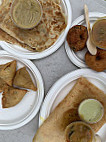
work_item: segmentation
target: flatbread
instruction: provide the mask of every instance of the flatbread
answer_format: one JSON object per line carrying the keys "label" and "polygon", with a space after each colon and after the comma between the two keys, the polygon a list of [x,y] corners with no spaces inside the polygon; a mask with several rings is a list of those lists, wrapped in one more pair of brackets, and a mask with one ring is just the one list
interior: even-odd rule
{"label": "flatbread", "polygon": [[12,87],[10,87],[4,92],[3,92],[2,96],[3,94],[2,101],[2,106],[3,108],[7,108],[12,107],[18,104],[23,98],[27,92],[26,90],[17,89]]}
{"label": "flatbread", "polygon": [[9,62],[3,65],[1,70],[0,71],[0,78],[2,78],[8,85],[12,86],[13,82],[13,79],[15,75],[16,69],[16,61],[15,60],[11,62]]}
{"label": "flatbread", "polygon": [[0,93],[6,90],[6,88],[7,90],[9,86],[8,85],[4,80],[0,78]]}
{"label": "flatbread", "polygon": [[41,22],[38,25],[38,26],[30,30],[24,30],[17,27],[15,25],[12,21],[10,15],[9,10],[10,12],[10,7],[12,0],[8,1],[8,6],[6,5],[7,8],[5,8],[5,6],[1,8],[0,13],[0,28],[7,33],[18,40],[19,42],[24,43],[28,45],[32,48],[33,48],[37,51],[42,51],[46,49],[55,43],[58,38],[62,32],[66,27],[65,18],[61,11],[61,9],[58,3],[60,2],[58,0],[52,1],[54,0],[39,0],[40,4],[41,3],[43,10],[43,14]]}
{"label": "flatbread", "polygon": [[37,50],[33,48],[32,48],[29,46],[18,41],[14,38],[7,34],[7,33],[0,29],[0,41],[4,41],[11,44],[17,45],[26,49],[30,51],[36,52],[35,51]]}
{"label": "flatbread", "polygon": [[16,73],[13,83],[14,85],[20,87],[34,90],[35,92],[37,89],[32,81],[32,80],[28,72],[24,66],[23,68],[19,69]]}
{"label": "flatbread", "polygon": [[42,125],[38,130],[33,140],[33,142],[65,142],[65,138],[64,134],[66,126],[67,126],[71,123],[75,121],[80,120],[80,119],[78,116],[78,107],[79,105],[83,100],[93,98],[91,99],[96,99],[101,102],[104,107],[104,115],[102,119],[98,123],[94,124],[91,125],[91,126],[94,130],[96,132],[103,126],[106,121],[106,94],[105,94],[99,89],[87,80],[84,78],[80,78],[69,93],[64,99],[56,108],[45,121]]}

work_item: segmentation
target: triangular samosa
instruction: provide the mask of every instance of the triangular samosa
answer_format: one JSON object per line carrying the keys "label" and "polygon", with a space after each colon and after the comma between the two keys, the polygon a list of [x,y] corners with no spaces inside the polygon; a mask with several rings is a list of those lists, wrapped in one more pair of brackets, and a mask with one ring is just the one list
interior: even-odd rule
{"label": "triangular samosa", "polygon": [[9,87],[7,83],[2,79],[0,77],[0,93],[4,91]]}
{"label": "triangular samosa", "polygon": [[12,107],[18,104],[23,98],[27,92],[27,90],[18,89],[11,87],[10,87],[5,91],[4,91],[2,95],[3,95],[2,100],[2,106],[3,108],[7,108]]}
{"label": "triangular samosa", "polygon": [[19,69],[16,73],[13,83],[14,86],[15,84],[15,86],[24,88],[31,89],[35,91],[37,90],[37,89],[32,81],[32,80],[28,72],[24,66],[23,68]]}
{"label": "triangular samosa", "polygon": [[7,63],[3,65],[1,65],[0,75],[0,79],[1,77],[8,85],[12,86],[13,82],[13,79],[15,75],[16,71],[16,62],[14,59],[14,61]]}

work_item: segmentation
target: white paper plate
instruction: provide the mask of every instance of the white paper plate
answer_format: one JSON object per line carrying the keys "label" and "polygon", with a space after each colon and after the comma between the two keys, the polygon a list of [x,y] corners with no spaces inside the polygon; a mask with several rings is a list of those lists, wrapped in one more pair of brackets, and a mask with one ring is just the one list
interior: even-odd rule
{"label": "white paper plate", "polygon": [[1,105],[2,92],[0,95],[0,130],[10,130],[18,128],[26,124],[33,119],[39,110],[40,107],[44,96],[44,90],[43,81],[40,73],[34,64],[30,61],[25,59],[21,59],[8,54],[6,51],[1,51],[0,49],[0,65],[11,61],[13,60],[17,60],[17,69],[18,69],[24,66],[28,68],[27,69],[31,76],[33,81],[37,86],[37,92],[30,90],[28,90],[28,92],[24,97],[20,103],[13,107],[7,109],[3,109]]}
{"label": "white paper plate", "polygon": [[[87,79],[99,88],[103,90],[106,94],[106,73],[98,73],[89,69],[79,69],[77,70],[67,74],[58,80],[52,87],[49,91],[45,99],[40,112],[39,119],[39,127],[49,115],[61,101],[62,101],[72,88],[76,82],[76,80],[82,76],[86,77]],[[102,138],[106,140],[106,125],[104,125],[100,130],[98,133]]]}
{"label": "white paper plate", "polygon": [[18,57],[29,59],[38,59],[43,58],[51,54],[57,50],[62,44],[64,41],[68,31],[71,25],[72,17],[72,10],[69,0],[61,0],[61,7],[62,7],[64,12],[66,16],[67,24],[67,26],[65,30],[60,36],[54,45],[53,45],[49,48],[41,52],[32,52],[25,49],[21,47],[13,45],[14,44],[9,44],[5,42],[1,41],[0,42],[1,47],[8,52]]}
{"label": "white paper plate", "polygon": [[[88,67],[85,62],[85,53],[87,52],[87,48],[86,48],[81,51],[75,53],[73,50],[71,50],[66,40],[65,42],[65,49],[67,54],[69,58],[72,62],[74,64],[80,68],[84,68]],[[106,16],[106,14],[101,13],[97,12],[90,12],[89,14],[91,27],[93,24],[98,18]],[[71,27],[73,27],[75,25],[85,25],[86,26],[84,15],[82,15],[79,17],[73,22]]]}

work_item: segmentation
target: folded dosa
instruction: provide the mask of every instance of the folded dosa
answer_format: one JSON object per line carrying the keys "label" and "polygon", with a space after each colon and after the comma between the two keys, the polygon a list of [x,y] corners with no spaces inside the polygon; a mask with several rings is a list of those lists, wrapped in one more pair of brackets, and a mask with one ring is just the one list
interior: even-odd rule
{"label": "folded dosa", "polygon": [[98,123],[94,124],[91,125],[91,126],[94,130],[96,132],[99,130],[106,121],[106,94],[105,94],[99,89],[87,80],[83,77],[79,79],[78,80],[77,82],[69,93],[65,98],[55,109],[45,121],[42,125],[38,130],[33,140],[33,142],[65,142],[64,132],[66,127],[67,126],[72,122],[79,120],[81,119],[78,116],[78,107],[79,105],[83,100],[93,98],[91,99],[96,99],[101,102],[104,107],[104,115],[102,119]]}
{"label": "folded dosa", "polygon": [[[40,51],[44,50],[54,44],[62,32],[65,28],[66,27],[65,18],[61,11],[61,9],[58,3],[60,1],[56,0],[55,1],[51,0],[39,0],[40,4],[41,3],[43,10],[43,14],[41,22],[34,28],[30,30],[24,30],[17,27],[15,25],[12,21],[10,15],[10,8],[12,0],[7,0],[6,6],[2,7],[0,10],[0,28],[7,33],[18,40],[19,42],[24,43],[30,46],[30,47],[35,48],[36,51]],[[5,2],[4,0],[3,3]],[[4,3],[3,5],[5,5]]]}
{"label": "folded dosa", "polygon": [[1,66],[2,67],[0,71],[0,78],[2,78],[8,85],[12,86],[13,82],[13,79],[15,75],[16,71],[16,61],[14,60],[15,61],[9,62]]}
{"label": "folded dosa", "polygon": [[16,86],[24,88],[31,89],[35,91],[37,90],[37,89],[34,84],[27,70],[26,71],[26,67],[24,67],[22,68],[18,70],[17,70],[16,74],[14,78],[13,84]]}
{"label": "folded dosa", "polygon": [[2,106],[3,108],[7,108],[12,107],[18,104],[23,98],[27,92],[26,90],[18,89],[11,87],[10,87],[4,91],[2,95],[3,95],[2,100]]}

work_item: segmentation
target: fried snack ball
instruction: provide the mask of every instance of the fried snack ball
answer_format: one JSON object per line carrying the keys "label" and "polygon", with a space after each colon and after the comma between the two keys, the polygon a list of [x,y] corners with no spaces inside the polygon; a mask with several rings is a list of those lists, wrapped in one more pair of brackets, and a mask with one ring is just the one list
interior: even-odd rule
{"label": "fried snack ball", "polygon": [[73,27],[69,30],[69,31],[67,35],[67,41],[70,48],[76,52],[82,50],[86,45],[86,43],[88,36],[87,28],[85,26],[81,25],[77,25]]}
{"label": "fried snack ball", "polygon": [[91,55],[88,51],[85,55],[85,61],[88,66],[92,69],[98,72],[100,72],[106,70],[106,50],[103,50],[99,49],[98,48],[97,53],[96,55]]}

